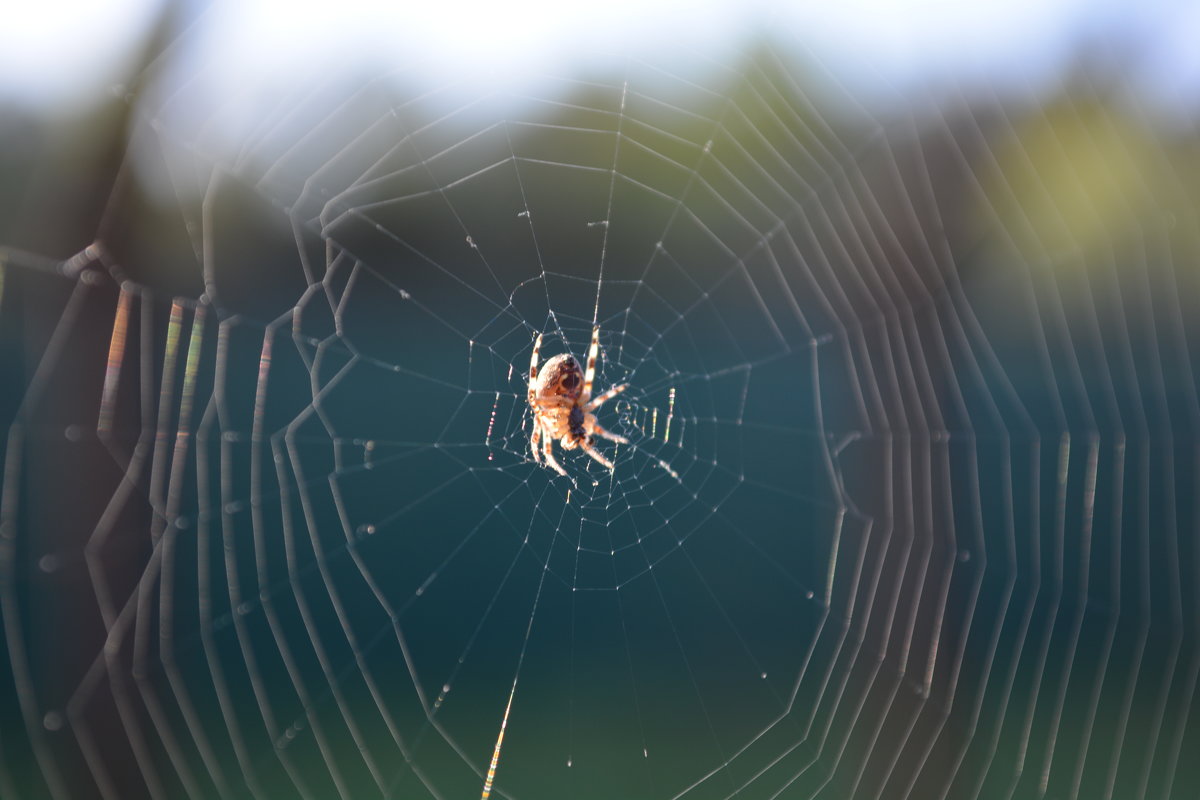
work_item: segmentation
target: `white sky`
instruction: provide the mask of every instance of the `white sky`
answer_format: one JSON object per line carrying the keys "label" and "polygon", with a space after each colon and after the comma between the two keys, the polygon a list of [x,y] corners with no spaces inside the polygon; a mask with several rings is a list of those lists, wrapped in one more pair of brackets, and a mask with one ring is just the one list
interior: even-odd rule
{"label": "white sky", "polygon": [[[316,14],[294,0],[178,0],[184,9],[202,9],[184,41],[199,52],[189,53],[230,81],[277,81],[315,67],[325,71],[366,65],[418,64],[436,74],[458,70],[502,79],[509,69],[571,60],[578,53],[605,49],[680,46],[694,51],[736,45],[771,18],[771,30],[789,29],[843,79],[867,88],[883,75],[891,88],[920,82],[1030,86],[1054,79],[1081,41],[1133,55],[1146,93],[1169,105],[1200,94],[1200,3],[1183,0],[887,0],[827,0],[823,2],[752,0],[605,0],[601,4],[555,0],[493,0],[482,2],[337,0]],[[120,80],[164,0],[19,0],[6,9],[0,31],[0,96],[49,111],[86,105]]]}

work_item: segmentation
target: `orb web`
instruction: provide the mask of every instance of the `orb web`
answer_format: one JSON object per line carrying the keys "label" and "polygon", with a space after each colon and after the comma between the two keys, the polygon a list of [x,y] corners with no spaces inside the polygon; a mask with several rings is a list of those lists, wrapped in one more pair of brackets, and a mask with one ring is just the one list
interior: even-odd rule
{"label": "orb web", "polygon": [[[420,83],[403,73],[298,85],[239,128],[224,121],[260,97],[211,95],[202,64],[155,62],[129,95],[129,141],[91,242],[64,258],[7,247],[0,256],[0,331],[12,386],[1,511],[9,700],[22,735],[4,735],[0,779],[13,796],[298,797],[868,797],[1185,796],[1198,778],[1181,754],[1196,741],[1194,430],[1195,205],[1174,206],[1118,161],[1099,165],[1056,145],[1077,205],[1057,194],[1043,159],[1063,121],[954,96],[931,112],[871,110],[791,40],[765,43],[734,61],[623,56],[506,87]],[[597,391],[629,383],[597,416],[629,445],[599,444],[615,469],[558,448],[567,478],[533,462],[525,391],[530,352],[583,354],[598,327]],[[1135,165],[1169,163],[1168,146],[1136,153],[1096,93],[1053,111]],[[1127,209],[1125,224],[1086,247],[1075,215],[1097,223],[1108,202]]]}

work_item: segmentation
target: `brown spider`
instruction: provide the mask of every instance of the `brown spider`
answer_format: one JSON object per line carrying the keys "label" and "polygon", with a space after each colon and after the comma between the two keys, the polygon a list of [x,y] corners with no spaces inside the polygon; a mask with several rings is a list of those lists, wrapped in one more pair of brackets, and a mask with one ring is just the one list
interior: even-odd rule
{"label": "brown spider", "polygon": [[612,471],[613,464],[594,448],[595,434],[621,444],[628,440],[601,427],[592,412],[627,388],[628,383],[613,387],[592,399],[591,394],[599,345],[599,327],[594,327],[588,354],[586,372],[581,376],[579,362],[569,353],[557,355],[548,360],[539,376],[538,358],[543,336],[539,334],[533,347],[529,379],[528,400],[533,416],[531,447],[535,462],[542,465],[542,460],[561,475],[568,476],[551,449],[557,439],[565,450],[582,448],[588,455]]}

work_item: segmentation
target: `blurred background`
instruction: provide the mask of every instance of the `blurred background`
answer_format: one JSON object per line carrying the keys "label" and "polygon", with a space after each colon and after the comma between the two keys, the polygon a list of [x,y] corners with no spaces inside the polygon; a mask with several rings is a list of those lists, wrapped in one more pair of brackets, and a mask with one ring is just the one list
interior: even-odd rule
{"label": "blurred background", "polygon": [[[304,11],[287,2],[21,3],[0,28],[0,617],[0,797],[29,798],[733,798],[1192,798],[1200,789],[1200,709],[1200,490],[1196,350],[1200,343],[1200,7],[1188,2],[842,3],[377,4],[352,0]],[[601,331],[597,389],[629,384],[598,416],[630,444],[602,446],[615,470],[561,450],[566,479],[530,459],[525,380],[534,337],[545,334],[542,356],[585,353],[594,327]]]}

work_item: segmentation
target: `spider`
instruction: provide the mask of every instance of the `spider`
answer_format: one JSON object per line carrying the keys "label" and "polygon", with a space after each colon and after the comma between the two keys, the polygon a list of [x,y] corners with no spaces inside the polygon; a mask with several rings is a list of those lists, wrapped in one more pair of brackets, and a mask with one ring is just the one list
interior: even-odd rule
{"label": "spider", "polygon": [[534,418],[531,436],[531,449],[535,462],[542,464],[542,460],[562,476],[568,475],[553,453],[553,442],[557,439],[565,450],[579,448],[610,470],[614,468],[612,462],[594,448],[595,434],[618,443],[627,443],[627,439],[601,427],[592,412],[627,388],[628,384],[616,385],[592,399],[591,395],[599,344],[599,327],[594,327],[588,352],[586,372],[581,376],[579,362],[568,352],[548,359],[539,375],[538,360],[543,335],[538,335],[533,348],[529,378],[528,401]]}

